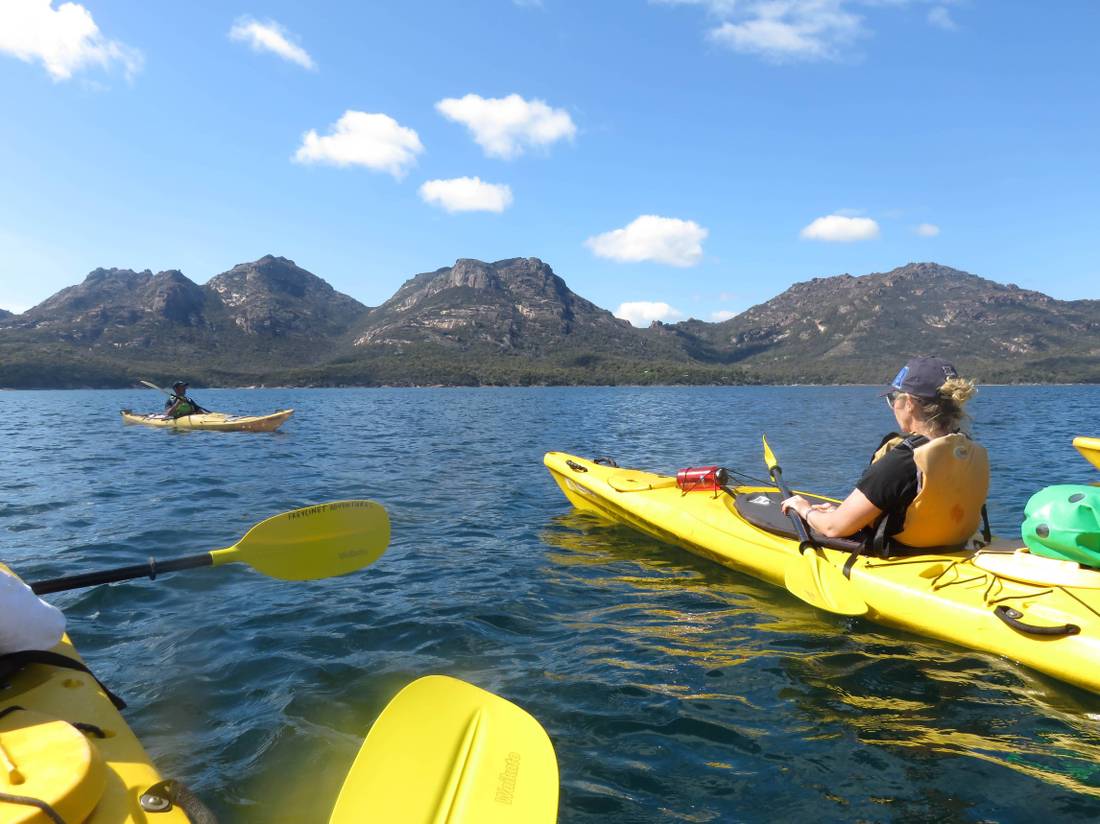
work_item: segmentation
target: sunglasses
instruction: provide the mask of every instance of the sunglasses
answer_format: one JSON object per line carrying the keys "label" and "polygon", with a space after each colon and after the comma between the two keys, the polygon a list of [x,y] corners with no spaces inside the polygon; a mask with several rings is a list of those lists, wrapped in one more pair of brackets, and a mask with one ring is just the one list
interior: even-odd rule
{"label": "sunglasses", "polygon": [[902,393],[899,391],[893,391],[888,393],[885,397],[887,404],[892,410],[897,399]]}

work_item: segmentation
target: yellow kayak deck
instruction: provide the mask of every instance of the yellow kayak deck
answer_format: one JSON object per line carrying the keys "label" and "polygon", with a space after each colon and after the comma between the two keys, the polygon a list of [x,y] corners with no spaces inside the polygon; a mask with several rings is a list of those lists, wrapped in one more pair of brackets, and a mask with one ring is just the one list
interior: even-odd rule
{"label": "yellow kayak deck", "polygon": [[[975,550],[957,550],[885,559],[861,555],[850,566],[850,583],[869,606],[866,617],[874,622],[1009,658],[1064,681],[1100,693],[1100,588],[1028,583],[985,570],[975,563]],[[756,527],[744,519],[734,506],[734,494],[776,491],[773,487],[732,486],[729,491],[682,493],[672,477],[599,464],[560,452],[547,453],[543,461],[568,500],[577,507],[773,584],[784,587],[786,566],[798,560],[798,541]],[[824,547],[821,554],[840,571],[851,561],[851,552]],[[1008,555],[1021,544],[1004,544],[985,549],[986,557],[995,549]],[[1086,577],[1100,579],[1100,573],[1083,572]]]}
{"label": "yellow kayak deck", "polygon": [[215,412],[193,414],[174,419],[166,418],[153,414],[141,415],[128,410],[121,410],[122,419],[126,423],[166,428],[199,430],[269,432],[277,429],[294,413],[292,408],[261,416],[239,416]]}
{"label": "yellow kayak deck", "polygon": [[[30,663],[3,678],[5,687],[0,693],[0,758],[5,768],[0,771],[0,793],[39,799],[50,805],[66,822],[90,824],[183,824],[190,819],[177,807],[153,814],[141,809],[141,794],[163,779],[130,728],[91,674],[50,664]],[[50,822],[45,812],[33,806],[0,799],[0,822]],[[50,651],[77,662],[82,662],[67,635]]]}

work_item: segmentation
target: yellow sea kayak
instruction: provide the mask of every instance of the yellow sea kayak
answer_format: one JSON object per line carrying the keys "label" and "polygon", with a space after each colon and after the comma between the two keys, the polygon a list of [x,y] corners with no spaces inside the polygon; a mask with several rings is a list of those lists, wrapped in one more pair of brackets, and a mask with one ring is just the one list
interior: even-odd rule
{"label": "yellow sea kayak", "polygon": [[169,419],[156,415],[140,415],[128,410],[121,410],[122,419],[125,423],[167,428],[224,431],[242,431],[267,432],[276,430],[294,413],[293,408],[262,416],[238,416],[215,412],[194,414],[173,419]]}
{"label": "yellow sea kayak", "polygon": [[[1067,682],[1100,693],[1100,572],[1028,555],[1020,543],[996,542],[985,549],[946,551],[884,559],[826,547],[819,551],[836,576],[848,565],[852,593],[867,603],[866,617],[875,622],[1006,657]],[[801,563],[797,540],[781,533],[785,517],[777,517],[779,496],[775,487],[743,486],[683,493],[673,477],[610,466],[559,452],[549,452],[543,461],[570,502],[576,507],[782,587],[789,565]]]}
{"label": "yellow sea kayak", "polygon": [[1083,457],[1100,470],[1100,438],[1086,437],[1075,437],[1073,443],[1074,447],[1080,452]]}
{"label": "yellow sea kayak", "polygon": [[[190,820],[177,805],[156,813],[142,809],[142,796],[162,779],[140,743],[95,678],[88,672],[45,663],[29,663],[14,667],[10,659],[0,658],[5,688],[0,693],[0,821],[40,824],[55,820],[38,803],[46,805],[68,824],[181,824]],[[67,635],[49,652],[83,664]],[[152,809],[162,805],[148,797],[145,804]]]}

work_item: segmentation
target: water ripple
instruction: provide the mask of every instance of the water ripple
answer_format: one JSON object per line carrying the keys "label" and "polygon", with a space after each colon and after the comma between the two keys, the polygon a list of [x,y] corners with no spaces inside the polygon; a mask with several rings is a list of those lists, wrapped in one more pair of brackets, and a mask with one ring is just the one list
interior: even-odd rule
{"label": "water ripple", "polygon": [[[128,719],[165,772],[191,783],[226,822],[323,821],[370,722],[401,687],[422,674],[449,673],[505,695],[536,715],[555,742],[562,773],[561,822],[896,821],[1092,821],[1100,817],[1100,699],[999,659],[814,610],[782,591],[630,532],[572,512],[540,464],[546,449],[613,455],[623,464],[662,470],[714,462],[760,476],[759,436],[762,426],[797,484],[834,494],[846,492],[889,420],[871,388],[628,388],[390,390],[196,390],[205,405],[253,412],[293,406],[298,414],[277,434],[176,433],[119,424],[117,409],[157,405],[147,391],[3,393],[0,426],[0,555],[30,580],[187,554],[232,544],[254,523],[276,512],[331,498],[372,497],[387,505],[394,527],[391,550],[368,571],[336,580],[287,584],[233,566],[52,596],[67,612],[71,633],[98,675],[129,701]],[[1098,387],[990,387],[978,395],[974,426],[992,452],[991,509],[996,530],[1013,532],[1027,496],[1049,482],[1093,482],[1095,474],[1068,445],[1071,435],[1094,432]],[[73,407],[89,415],[79,429],[70,426]]]}

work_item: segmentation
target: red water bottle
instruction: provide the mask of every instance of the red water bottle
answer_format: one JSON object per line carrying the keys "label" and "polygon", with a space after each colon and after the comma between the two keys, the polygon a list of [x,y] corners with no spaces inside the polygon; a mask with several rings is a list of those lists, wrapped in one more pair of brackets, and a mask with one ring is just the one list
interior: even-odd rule
{"label": "red water bottle", "polygon": [[717,491],[728,483],[728,473],[726,469],[718,466],[708,466],[704,467],[691,467],[679,470],[676,477],[678,486],[683,492],[700,491]]}

